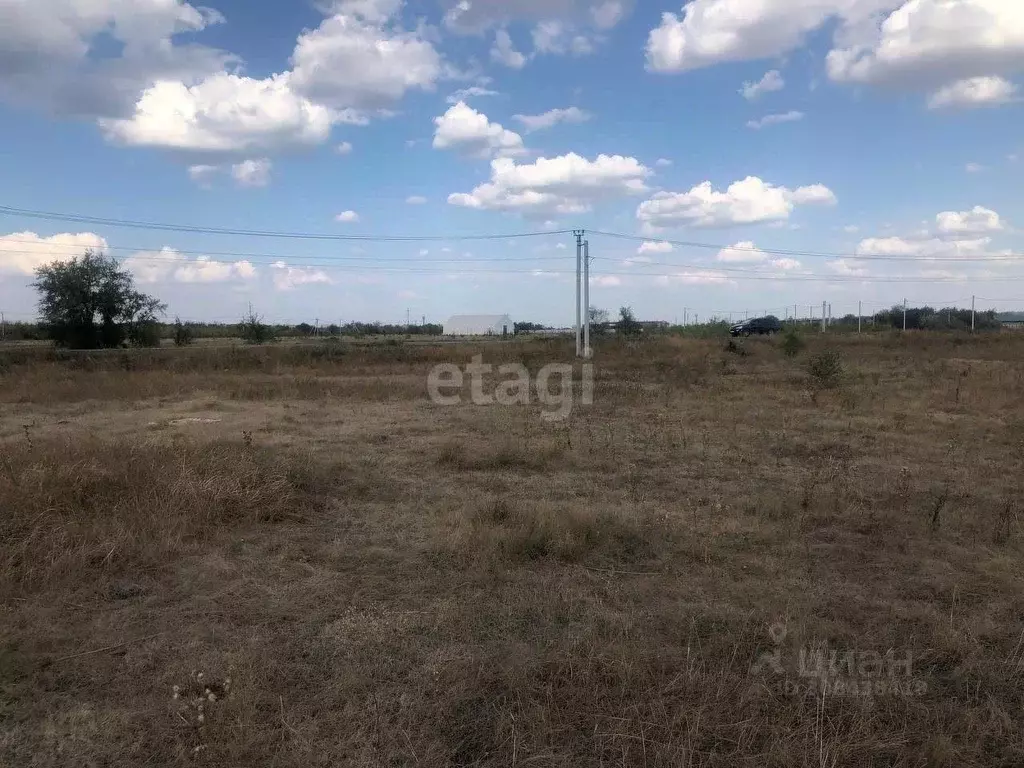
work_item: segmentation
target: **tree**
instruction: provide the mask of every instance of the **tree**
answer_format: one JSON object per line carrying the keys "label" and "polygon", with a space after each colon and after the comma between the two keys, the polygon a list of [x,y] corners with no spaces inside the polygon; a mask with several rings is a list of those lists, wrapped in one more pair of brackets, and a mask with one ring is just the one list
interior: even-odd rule
{"label": "tree", "polygon": [[246,343],[259,345],[274,340],[274,330],[264,323],[262,317],[256,313],[250,304],[248,314],[241,320],[240,327],[240,333],[241,337]]}
{"label": "tree", "polygon": [[641,331],[641,325],[636,319],[633,311],[631,307],[622,307],[620,311],[619,330],[623,335],[630,336],[638,335]]}
{"label": "tree", "polygon": [[193,340],[193,330],[189,325],[182,323],[179,317],[175,317],[173,337],[175,345],[181,347],[190,345]]}
{"label": "tree", "polygon": [[588,314],[591,326],[591,335],[595,337],[601,336],[607,331],[610,321],[609,311],[592,306],[588,308]]}
{"label": "tree", "polygon": [[159,344],[157,317],[167,308],[159,300],[135,290],[133,275],[115,259],[87,250],[82,257],[66,262],[55,262],[37,269],[33,287],[39,292],[39,312],[48,336],[59,346],[86,349],[117,347],[127,342],[140,346],[151,346]]}

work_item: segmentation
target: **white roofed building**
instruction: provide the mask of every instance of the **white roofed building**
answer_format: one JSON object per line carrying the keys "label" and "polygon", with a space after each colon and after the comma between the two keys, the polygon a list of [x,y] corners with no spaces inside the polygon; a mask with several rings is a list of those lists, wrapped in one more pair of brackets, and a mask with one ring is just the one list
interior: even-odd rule
{"label": "white roofed building", "polygon": [[515,331],[514,322],[508,314],[502,315],[457,315],[450,318],[443,326],[444,336],[498,336],[513,335]]}

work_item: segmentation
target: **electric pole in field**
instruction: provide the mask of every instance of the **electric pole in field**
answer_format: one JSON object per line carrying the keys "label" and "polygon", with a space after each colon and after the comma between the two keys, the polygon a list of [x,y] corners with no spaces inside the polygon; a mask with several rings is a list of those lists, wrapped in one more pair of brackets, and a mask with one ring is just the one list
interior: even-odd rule
{"label": "electric pole in field", "polygon": [[976,297],[972,295],[971,325],[972,334],[975,330],[975,319],[976,301]]}
{"label": "electric pole in field", "polygon": [[583,238],[585,234],[585,230],[574,230],[573,233],[576,238],[576,252],[577,256],[576,265],[576,317],[575,324],[576,356],[580,357],[582,353],[581,322],[581,304]]}
{"label": "electric pole in field", "polygon": [[862,306],[862,301],[858,301],[858,333],[862,332],[861,331]]}
{"label": "electric pole in field", "polygon": [[904,299],[903,306],[903,331],[907,331],[907,299]]}
{"label": "electric pole in field", "polygon": [[826,303],[824,300],[822,303],[821,332],[824,333],[826,329]]}
{"label": "electric pole in field", "polygon": [[590,270],[589,241],[584,241],[583,247],[584,265],[584,307],[585,315],[584,338],[584,358],[589,359],[592,355],[592,351],[590,342],[591,330],[590,303],[589,299],[590,293]]}

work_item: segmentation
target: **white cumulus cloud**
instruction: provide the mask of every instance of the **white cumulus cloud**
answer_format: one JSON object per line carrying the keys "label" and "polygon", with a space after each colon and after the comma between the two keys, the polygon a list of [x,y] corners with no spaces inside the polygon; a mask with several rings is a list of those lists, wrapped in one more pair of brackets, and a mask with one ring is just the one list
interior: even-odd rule
{"label": "white cumulus cloud", "polygon": [[412,90],[432,90],[445,71],[443,59],[423,30],[408,31],[401,28],[398,18],[402,2],[344,2],[334,4],[335,13],[326,19],[315,29],[304,32],[298,39],[292,58],[294,88],[305,96],[334,109],[370,110],[391,106]]}
{"label": "white cumulus cloud", "polygon": [[976,206],[969,211],[958,212],[952,211],[940,212],[936,217],[937,231],[944,235],[979,234],[1000,231],[1005,228],[1005,224],[998,213],[982,206]]}
{"label": "white cumulus cloud", "polygon": [[256,159],[248,159],[231,167],[231,175],[239,186],[248,187],[264,187],[269,184],[272,167],[272,162],[267,158],[258,158]]}
{"label": "white cumulus cloud", "polygon": [[148,251],[138,252],[123,261],[123,265],[131,271],[140,283],[145,284],[168,282],[191,283],[213,283],[234,280],[247,280],[256,276],[256,269],[250,261],[223,262],[214,261],[204,255],[192,259],[172,248],[165,247],[158,251]]}
{"label": "white cumulus cloud", "polygon": [[289,291],[304,285],[317,284],[333,284],[333,280],[322,270],[310,267],[294,267],[283,261],[277,261],[272,264],[274,286],[280,291]]}
{"label": "white cumulus cloud", "polygon": [[457,33],[468,34],[478,33],[494,26],[506,25],[511,22],[536,22],[546,20],[558,20],[575,24],[588,24],[600,30],[606,30],[617,25],[631,10],[635,0],[442,0],[442,6],[447,9],[443,19],[444,26]]}
{"label": "white cumulus cloud", "polygon": [[269,148],[292,144],[315,144],[326,141],[336,117],[327,108],[295,94],[288,75],[277,75],[261,80],[220,72],[194,85],[170,81],[159,81],[144,92],[135,107],[134,114],[130,118],[100,119],[100,126],[111,140],[135,146],[154,146],[188,150],[226,151],[230,152]]}
{"label": "white cumulus cloud", "polygon": [[785,113],[773,114],[766,115],[765,117],[747,122],[747,127],[754,130],[759,130],[764,127],[803,120],[805,116],[803,112],[793,110]]}
{"label": "white cumulus cloud", "polygon": [[574,106],[567,108],[557,108],[538,115],[528,115],[516,114],[512,118],[522,124],[527,132],[532,132],[550,128],[560,123],[582,123],[591,119],[591,114]]}
{"label": "white cumulus cloud", "polygon": [[719,227],[787,220],[796,205],[819,204],[827,205],[836,203],[835,195],[825,186],[818,184],[803,187],[793,190],[765,182],[757,177],[748,177],[731,185],[724,191],[715,191],[708,180],[684,193],[660,192],[641,204],[637,211],[637,218],[645,225],[656,229],[676,226]]}
{"label": "white cumulus cloud", "polygon": [[[666,73],[681,72],[731,61],[748,61],[779,57],[805,44],[812,33],[827,27],[834,38],[825,62],[829,78],[838,82],[883,84],[890,87],[933,88],[974,78],[999,78],[1019,71],[1024,48],[1024,6],[1011,0],[778,0],[692,0],[677,13],[663,13],[660,25],[649,32],[646,53],[648,70]],[[933,98],[956,101],[962,88],[957,86],[947,93],[936,92]]]}
{"label": "white cumulus cloud", "polygon": [[652,172],[633,157],[600,155],[592,161],[573,153],[551,158],[540,158],[529,164],[518,164],[508,157],[492,160],[490,181],[477,187],[471,193],[456,193],[449,196],[448,202],[453,205],[481,210],[512,211],[530,216],[545,217],[555,214],[577,214],[589,210],[594,202],[606,198],[646,193],[645,180]]}
{"label": "white cumulus cloud", "polygon": [[[165,79],[199,79],[234,64],[234,56],[194,42],[179,44],[177,36],[200,32],[225,20],[218,11],[178,0],[9,0],[0,3],[0,97],[44,106],[57,112],[88,117],[116,117],[128,110],[146,85]],[[95,55],[102,42],[108,50],[104,56]]]}
{"label": "white cumulus cloud", "polygon": [[606,1],[592,7],[590,12],[594,25],[600,29],[610,29],[617,25],[626,12],[623,3],[618,0],[604,0]]}
{"label": "white cumulus cloud", "polygon": [[672,252],[674,249],[672,244],[664,241],[645,241],[638,247],[637,254],[658,253],[660,254]]}
{"label": "white cumulus cloud", "polygon": [[360,219],[359,214],[355,211],[351,210],[346,210],[336,216],[335,220],[341,223],[357,223]]}
{"label": "white cumulus cloud", "polygon": [[502,29],[497,31],[494,44],[490,53],[492,60],[505,66],[514,69],[522,69],[527,62],[526,56],[515,48],[514,44],[509,34],[506,30]]}
{"label": "white cumulus cloud", "polygon": [[796,2],[760,0],[694,0],[682,8],[682,16],[669,12],[663,13],[660,25],[649,33],[646,52],[648,69],[657,72],[681,72],[729,61],[753,60],[773,57],[799,46],[807,34],[819,27],[842,7],[852,5],[851,0],[813,0],[807,2]]}
{"label": "white cumulus cloud", "polygon": [[755,263],[766,262],[768,259],[768,255],[756,247],[754,243],[750,241],[741,241],[730,247],[723,249],[716,254],[716,259],[722,262],[745,263]]}
{"label": "white cumulus cloud", "polygon": [[107,241],[98,235],[89,232],[73,234],[67,233],[45,237],[29,231],[0,236],[0,272],[14,273],[29,276],[33,275],[37,268],[56,261],[69,261],[84,254],[88,250],[102,253],[107,247]]}
{"label": "white cumulus cloud", "polygon": [[955,81],[935,91],[929,99],[928,105],[931,109],[954,108],[971,108],[1003,105],[1013,100],[1018,90],[1017,86],[1004,78],[979,76]]}
{"label": "white cumulus cloud", "polygon": [[520,154],[524,151],[522,136],[496,123],[491,122],[486,115],[474,109],[463,102],[459,102],[448,109],[446,113],[434,120],[436,126],[433,141],[434,149],[453,149],[484,157],[493,156],[506,156]]}
{"label": "white cumulus cloud", "polygon": [[779,91],[784,88],[785,82],[778,70],[769,70],[758,82],[744,82],[740,92],[744,98],[750,101],[754,100],[766,93]]}
{"label": "white cumulus cloud", "polygon": [[453,105],[462,102],[466,101],[471,98],[495,96],[499,95],[499,92],[480,86],[471,86],[466,88],[460,89],[454,92],[447,97],[446,102]]}
{"label": "white cumulus cloud", "polygon": [[908,0],[897,4],[890,14],[876,17],[875,23],[851,33],[827,57],[828,73],[833,80],[867,83],[922,83],[998,75],[1019,69],[1024,50],[1024,5],[1004,0]]}

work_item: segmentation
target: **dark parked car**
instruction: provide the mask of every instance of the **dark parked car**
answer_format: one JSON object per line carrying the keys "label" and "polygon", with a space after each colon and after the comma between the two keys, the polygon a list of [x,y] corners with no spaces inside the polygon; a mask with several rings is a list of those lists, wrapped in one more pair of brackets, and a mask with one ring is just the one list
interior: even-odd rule
{"label": "dark parked car", "polygon": [[761,318],[752,318],[733,325],[730,329],[730,335],[734,337],[743,336],[749,336],[754,334],[761,335],[771,335],[782,331],[782,323],[774,315]]}

